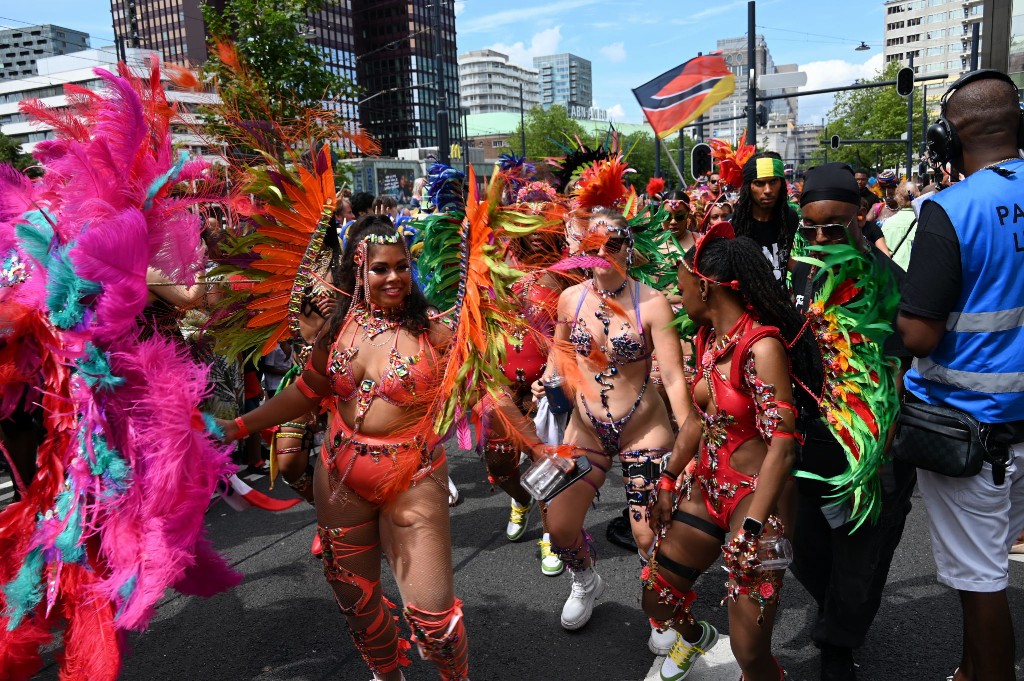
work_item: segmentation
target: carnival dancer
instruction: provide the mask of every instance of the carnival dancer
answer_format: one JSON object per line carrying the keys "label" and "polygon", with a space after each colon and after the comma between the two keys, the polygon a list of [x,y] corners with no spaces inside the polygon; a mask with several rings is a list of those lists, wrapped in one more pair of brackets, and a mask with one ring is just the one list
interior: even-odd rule
{"label": "carnival dancer", "polygon": [[696,620],[690,611],[697,594],[691,589],[698,576],[723,553],[729,576],[725,601],[729,602],[730,632],[733,652],[747,681],[778,681],[784,673],[771,654],[771,637],[783,572],[758,569],[766,545],[785,536],[787,480],[794,461],[795,410],[790,382],[790,361],[797,375],[814,385],[815,360],[813,339],[802,331],[805,323],[778,286],[757,242],[744,238],[734,239],[730,225],[719,222],[704,235],[679,268],[680,287],[687,312],[701,327],[697,337],[697,375],[692,387],[693,408],[681,429],[661,478],[649,523],[659,536],[644,574],[643,607],[654,623],[681,633],[661,668],[661,680],[676,681],[686,677],[697,658],[716,644],[718,633],[711,624]]}
{"label": "carnival dancer", "polygon": [[731,222],[737,235],[750,237],[760,245],[765,256],[772,265],[777,280],[785,285],[789,260],[799,216],[788,203],[784,165],[780,157],[774,152],[763,152],[754,155],[742,165],[742,183]]}
{"label": "carnival dancer", "polygon": [[314,476],[313,487],[326,576],[350,628],[356,646],[377,679],[399,680],[409,644],[401,638],[380,585],[381,554],[388,557],[405,603],[405,615],[423,654],[436,665],[443,679],[465,679],[468,672],[468,651],[460,601],[453,595],[446,457],[437,435],[414,431],[431,405],[439,375],[441,350],[452,334],[445,326],[428,318],[428,303],[411,279],[411,260],[405,242],[387,217],[370,214],[353,223],[340,265],[338,281],[342,294],[328,333],[322,336],[300,378],[262,406],[224,426],[228,440],[285,422],[315,410],[325,401],[331,414],[330,427]]}
{"label": "carnival dancer", "polygon": [[[631,277],[635,236],[623,214],[610,209],[591,209],[598,202],[631,205],[620,176],[600,187],[597,182],[603,172],[622,167],[618,158],[598,165],[581,179],[576,210],[583,214],[573,222],[583,253],[604,259],[607,264],[593,267],[592,278],[565,290],[559,298],[555,353],[545,374],[559,373],[576,388],[575,405],[563,442],[573,446],[590,461],[593,471],[552,500],[547,510],[553,548],[571,572],[572,590],[561,612],[561,625],[568,630],[580,629],[590,620],[595,601],[605,591],[604,579],[594,570],[595,553],[584,523],[587,511],[617,456],[621,464],[634,540],[645,562],[654,537],[646,518],[648,497],[674,437],[666,406],[651,387],[651,353],[658,352],[666,391],[673,412],[681,423],[689,411],[679,338],[670,325],[674,315],[663,293]],[[653,629],[648,648],[662,655],[675,638],[671,631]],[[562,346],[572,355],[564,357]]]}

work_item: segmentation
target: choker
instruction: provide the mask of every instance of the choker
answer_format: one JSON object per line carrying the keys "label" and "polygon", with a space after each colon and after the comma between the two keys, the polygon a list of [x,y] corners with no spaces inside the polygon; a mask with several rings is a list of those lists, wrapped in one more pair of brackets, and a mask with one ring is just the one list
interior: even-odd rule
{"label": "choker", "polygon": [[369,309],[361,308],[356,314],[355,320],[363,329],[368,339],[372,339],[381,334],[400,326],[403,316],[401,310],[387,310],[372,305]]}
{"label": "choker", "polygon": [[596,282],[592,281],[592,289],[603,299],[615,298],[625,290],[629,282],[629,278],[627,276],[619,286],[614,289],[610,290],[601,289],[597,287]]}

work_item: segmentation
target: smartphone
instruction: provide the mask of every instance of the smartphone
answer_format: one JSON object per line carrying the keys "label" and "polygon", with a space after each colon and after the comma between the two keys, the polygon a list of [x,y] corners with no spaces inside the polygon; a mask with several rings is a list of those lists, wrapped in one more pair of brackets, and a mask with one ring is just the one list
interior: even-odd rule
{"label": "smartphone", "polygon": [[556,496],[567,489],[570,486],[591,471],[592,467],[591,463],[586,456],[573,457],[575,466],[567,475],[564,482],[551,492],[548,496],[543,499],[544,502],[549,502]]}

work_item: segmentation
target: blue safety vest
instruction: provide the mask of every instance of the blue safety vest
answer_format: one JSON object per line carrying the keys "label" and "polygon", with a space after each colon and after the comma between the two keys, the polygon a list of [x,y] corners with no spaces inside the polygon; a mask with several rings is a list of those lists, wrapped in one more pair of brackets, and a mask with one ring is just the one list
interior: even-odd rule
{"label": "blue safety vest", "polygon": [[946,331],[931,356],[916,360],[904,379],[907,389],[922,400],[931,403],[942,403],[965,411],[984,423],[1001,423],[1024,420],[1024,160],[1016,160],[1000,166],[1016,172],[1006,178],[991,170],[977,171],[965,180],[931,198],[945,210],[957,234],[961,251],[962,287],[960,298],[946,322]]}

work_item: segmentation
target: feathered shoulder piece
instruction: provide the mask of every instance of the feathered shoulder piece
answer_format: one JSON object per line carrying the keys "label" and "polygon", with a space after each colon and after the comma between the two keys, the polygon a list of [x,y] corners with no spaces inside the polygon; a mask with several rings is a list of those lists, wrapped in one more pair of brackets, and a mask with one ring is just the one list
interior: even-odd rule
{"label": "feathered shoulder piece", "polygon": [[[837,502],[851,502],[856,527],[868,519],[875,520],[880,512],[881,492],[878,469],[885,461],[884,447],[887,435],[899,411],[894,375],[899,362],[883,353],[883,343],[893,331],[891,323],[899,302],[898,288],[891,273],[878,261],[849,244],[821,246],[807,245],[808,256],[796,258],[817,268],[816,276],[824,278],[824,283],[808,310],[809,327],[815,338],[823,361],[824,383],[820,393],[804,386],[818,402],[821,413],[847,455],[847,471],[825,481],[833,485]],[[805,477],[820,479],[810,474],[797,472]]]}
{"label": "feathered shoulder piece", "polygon": [[429,184],[426,190],[426,196],[430,205],[435,211],[446,212],[463,210],[465,203],[465,174],[451,167],[441,163],[433,163],[428,170],[428,178]]}
{"label": "feathered shoulder piece", "polygon": [[268,100],[268,90],[242,59],[233,44],[221,41],[215,45],[221,62],[232,77],[232,88],[221,88],[222,103],[210,107],[212,116],[218,121],[212,146],[225,148],[225,161],[237,189],[223,199],[238,222],[224,247],[226,255],[211,275],[229,277],[242,283],[227,291],[210,323],[219,352],[227,356],[269,353],[282,338],[301,339],[298,322],[303,300],[313,286],[325,283],[333,254],[323,245],[337,201],[330,143],[337,141],[370,156],[380,152],[379,144],[357,125],[330,109],[294,107],[296,116],[282,121],[276,113],[281,107]]}
{"label": "feathered shoulder piece", "polygon": [[215,429],[198,409],[207,392],[207,368],[193,363],[179,344],[156,331],[142,338],[139,323],[147,301],[147,267],[159,268],[175,282],[188,283],[202,266],[199,220],[190,187],[207,182],[206,164],[174,151],[169,131],[174,110],[168,103],[158,68],[139,75],[122,66],[118,75],[97,69],[102,91],[69,90],[70,115],[33,102],[22,103],[24,112],[52,124],[56,138],[39,143],[34,153],[43,170],[42,180],[30,185],[6,171],[0,173],[0,244],[14,244],[26,267],[20,282],[10,291],[16,306],[19,355],[0,352],[0,374],[36,385],[28,403],[41,402],[45,437],[38,445],[34,477],[21,483],[21,498],[0,511],[0,677],[27,679],[43,666],[38,650],[63,628],[60,678],[111,681],[118,676],[124,631],[145,629],[168,586],[190,594],[211,595],[239,581],[205,539],[204,516],[214,489],[232,472],[228,449],[209,436]]}
{"label": "feathered shoulder piece", "polygon": [[468,416],[471,405],[487,394],[497,396],[508,382],[500,368],[504,361],[506,329],[511,327],[519,310],[519,303],[512,290],[512,285],[523,274],[506,263],[505,243],[529,234],[546,223],[545,216],[528,214],[500,207],[503,189],[500,179],[492,179],[485,196],[480,195],[474,170],[471,166],[468,179],[468,195],[464,211],[432,216],[420,222],[417,242],[423,244],[417,271],[432,303],[454,320],[454,336],[447,352],[435,414],[434,429],[439,434],[447,432],[455,422]]}
{"label": "feathered shoulder piece", "polygon": [[756,152],[756,147],[746,144],[746,132],[741,137],[735,151],[728,141],[717,139],[711,139],[708,143],[711,148],[712,157],[719,162],[719,174],[722,181],[734,188],[740,187],[743,183],[742,168],[746,163]]}
{"label": "feathered shoulder piece", "polygon": [[559,194],[568,194],[572,186],[579,178],[581,173],[596,162],[611,158],[613,154],[602,145],[591,148],[577,140],[577,149],[566,149],[567,153],[565,157],[560,159],[547,159],[547,163],[557,170],[555,178],[557,182],[556,187]]}

